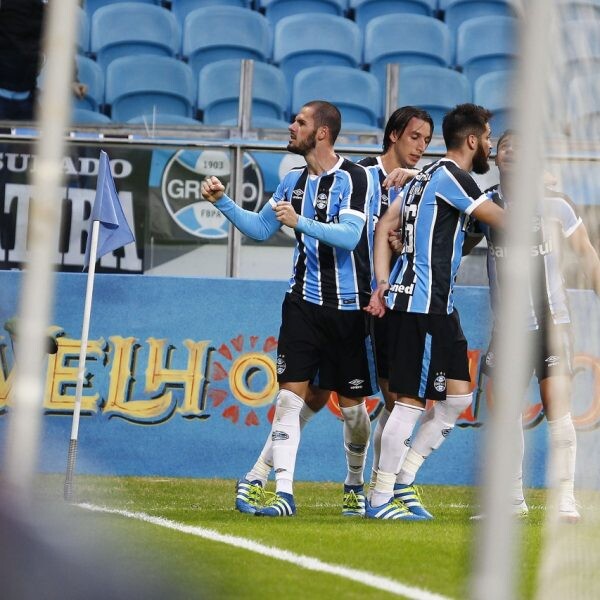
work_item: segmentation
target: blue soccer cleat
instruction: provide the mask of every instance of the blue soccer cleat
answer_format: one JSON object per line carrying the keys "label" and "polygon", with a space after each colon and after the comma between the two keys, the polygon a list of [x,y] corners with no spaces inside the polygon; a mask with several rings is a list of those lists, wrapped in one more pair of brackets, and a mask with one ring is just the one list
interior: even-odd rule
{"label": "blue soccer cleat", "polygon": [[342,516],[350,516],[365,517],[365,506],[366,498],[364,493],[364,489],[362,485],[358,486],[344,485],[344,491],[342,511]]}
{"label": "blue soccer cleat", "polygon": [[403,503],[403,502],[397,499],[393,499],[382,506],[372,507],[368,501],[366,502],[365,513],[366,518],[374,519],[391,520],[418,521],[422,521],[426,519],[410,512]]}
{"label": "blue soccer cleat", "polygon": [[236,501],[235,506],[238,511],[247,514],[254,514],[260,508],[264,493],[262,483],[258,480],[250,481],[244,478],[237,482],[236,493]]}
{"label": "blue soccer cleat", "polygon": [[394,498],[400,500],[412,514],[418,515],[424,519],[432,520],[434,517],[422,504],[419,490],[414,485],[394,484]]}
{"label": "blue soccer cleat", "polygon": [[256,510],[255,516],[274,517],[293,516],[296,514],[296,510],[293,495],[288,493],[278,492],[274,496],[268,505]]}

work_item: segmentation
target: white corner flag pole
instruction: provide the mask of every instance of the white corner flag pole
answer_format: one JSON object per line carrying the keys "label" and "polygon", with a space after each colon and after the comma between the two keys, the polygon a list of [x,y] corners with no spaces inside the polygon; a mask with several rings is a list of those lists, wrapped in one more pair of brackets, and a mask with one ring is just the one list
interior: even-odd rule
{"label": "white corner flag pole", "polygon": [[73,497],[73,475],[76,461],[78,434],[84,378],[91,311],[98,241],[100,221],[95,219],[92,224],[88,271],[82,328],[75,401],[69,448],[68,453],[66,474],[64,486],[64,500],[71,501]]}

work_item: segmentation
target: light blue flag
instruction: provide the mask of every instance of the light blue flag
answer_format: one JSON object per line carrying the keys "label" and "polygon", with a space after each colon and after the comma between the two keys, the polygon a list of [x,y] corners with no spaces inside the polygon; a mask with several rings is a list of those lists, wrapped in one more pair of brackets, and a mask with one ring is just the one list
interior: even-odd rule
{"label": "light blue flag", "polygon": [[93,221],[100,221],[98,239],[96,260],[108,253],[134,241],[135,237],[129,226],[117,193],[111,172],[107,153],[101,150],[96,194],[90,219],[84,265],[84,269],[88,266],[89,261]]}

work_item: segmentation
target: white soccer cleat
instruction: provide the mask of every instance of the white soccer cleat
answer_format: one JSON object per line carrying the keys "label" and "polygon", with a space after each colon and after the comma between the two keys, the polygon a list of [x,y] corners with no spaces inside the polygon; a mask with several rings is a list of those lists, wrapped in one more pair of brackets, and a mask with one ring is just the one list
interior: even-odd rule
{"label": "white soccer cleat", "polygon": [[574,498],[571,494],[571,496],[566,496],[560,499],[559,504],[559,521],[567,523],[577,523],[581,518],[581,516],[577,509],[577,506]]}

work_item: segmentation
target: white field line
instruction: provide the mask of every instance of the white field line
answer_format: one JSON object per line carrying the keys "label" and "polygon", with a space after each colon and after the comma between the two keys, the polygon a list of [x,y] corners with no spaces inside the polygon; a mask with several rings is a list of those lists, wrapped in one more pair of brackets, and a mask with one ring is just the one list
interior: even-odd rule
{"label": "white field line", "polygon": [[247,550],[272,558],[290,563],[299,567],[346,578],[367,586],[405,597],[411,600],[450,600],[447,597],[418,588],[406,585],[392,579],[371,573],[338,565],[323,562],[318,559],[269,546],[245,538],[229,535],[225,535],[213,530],[200,527],[182,524],[165,518],[152,516],[145,513],[109,508],[85,503],[75,505],[90,511],[123,516],[199,537],[212,541],[219,542]]}

